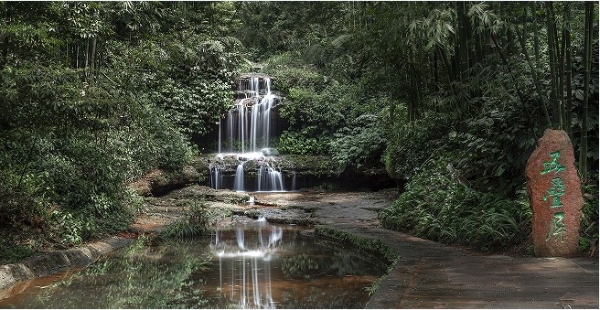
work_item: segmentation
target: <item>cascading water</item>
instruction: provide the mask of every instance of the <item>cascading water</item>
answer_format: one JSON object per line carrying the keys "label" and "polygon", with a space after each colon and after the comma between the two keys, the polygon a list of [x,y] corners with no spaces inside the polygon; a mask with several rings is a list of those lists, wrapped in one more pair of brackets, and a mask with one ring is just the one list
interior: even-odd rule
{"label": "cascading water", "polygon": [[283,191],[284,189],[283,184],[283,180],[281,172],[274,169],[270,167],[268,163],[264,162],[260,166],[258,173],[258,191]]}
{"label": "cascading water", "polygon": [[246,162],[240,162],[237,167],[234,182],[234,187],[233,189],[237,191],[243,191],[244,189],[244,163]]}
{"label": "cascading water", "polygon": [[[236,100],[233,108],[229,111],[225,120],[227,127],[227,141],[224,141],[228,152],[235,153],[250,154],[260,152],[261,149],[269,147],[269,139],[271,132],[271,111],[279,102],[279,97],[271,93],[271,78],[264,76],[256,76],[246,79],[241,79],[238,83],[238,96],[243,97]],[[218,143],[223,149],[223,140]],[[220,149],[219,154],[224,150]]]}
{"label": "cascading water", "polygon": [[[237,98],[232,108],[228,112],[225,119],[219,122],[219,158],[227,156],[234,157],[239,161],[236,170],[233,189],[237,191],[285,191],[283,175],[280,168],[269,164],[270,151],[269,141],[273,131],[274,122],[272,120],[274,116],[273,109],[280,103],[280,98],[271,92],[271,79],[263,74],[238,79]],[[260,160],[256,175],[256,185],[250,188],[245,180],[244,165],[250,160]],[[212,175],[218,176],[220,167],[217,165]],[[221,133],[222,129],[226,130],[225,134]],[[214,188],[217,183],[211,182]]]}
{"label": "cascading water", "polygon": [[221,168],[217,165],[210,167],[211,187],[215,189],[219,189],[222,188],[222,177]]}

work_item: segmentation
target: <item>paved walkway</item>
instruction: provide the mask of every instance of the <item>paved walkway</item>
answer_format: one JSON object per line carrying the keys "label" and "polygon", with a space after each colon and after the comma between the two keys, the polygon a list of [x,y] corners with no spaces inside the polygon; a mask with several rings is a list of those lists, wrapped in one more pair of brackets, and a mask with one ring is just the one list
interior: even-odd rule
{"label": "paved walkway", "polygon": [[298,197],[270,194],[258,195],[258,199],[275,202],[279,205],[314,209],[313,218],[327,227],[369,238],[380,239],[400,256],[399,261],[365,308],[594,308],[599,309],[599,267],[597,258],[543,258],[469,254],[456,248],[381,228],[376,216],[376,211],[388,205],[390,201],[385,195],[373,193],[314,193]]}
{"label": "paved walkway", "polygon": [[370,227],[350,227],[346,225],[328,225],[337,230],[348,232],[362,236],[381,240],[400,255],[399,262],[368,303],[367,308],[595,308],[599,308],[598,263],[597,259],[578,258],[574,259],[554,258],[517,258],[499,255],[491,256],[476,256],[467,254],[457,249],[426,240],[380,228]]}

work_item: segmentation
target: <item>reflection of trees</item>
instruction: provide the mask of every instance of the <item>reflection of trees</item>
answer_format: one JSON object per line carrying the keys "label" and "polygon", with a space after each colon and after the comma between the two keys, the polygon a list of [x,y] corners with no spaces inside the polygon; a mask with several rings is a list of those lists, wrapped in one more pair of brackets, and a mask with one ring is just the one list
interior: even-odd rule
{"label": "reflection of trees", "polygon": [[295,256],[287,257],[282,258],[282,271],[286,277],[295,277],[300,276],[309,277],[311,276],[307,273],[312,270],[319,270],[319,265],[316,261],[305,254]]}
{"label": "reflection of trees", "polygon": [[[316,241],[322,248],[322,253],[314,253],[314,246],[308,247],[298,255],[290,257],[284,257],[282,260],[282,270],[286,277],[297,277],[312,278],[321,276],[325,274],[330,275],[336,275],[340,277],[348,275],[363,275],[377,273],[383,273],[387,267],[385,262],[375,257],[371,257],[360,251],[353,251],[346,249],[341,244],[323,240]],[[306,254],[310,249],[313,253],[310,256]]]}
{"label": "reflection of trees", "polygon": [[[376,260],[371,260],[372,264],[367,263],[364,257],[359,256],[355,253],[349,253],[348,250],[335,250],[331,259],[331,261],[328,265],[330,271],[337,272],[337,276],[354,275],[359,275],[372,274],[374,270],[379,270],[380,266]],[[381,270],[385,270],[384,266]]]}
{"label": "reflection of trees", "polygon": [[355,287],[343,286],[330,286],[326,287],[320,286],[306,286],[300,291],[291,289],[284,292],[280,295],[281,299],[277,301],[278,308],[287,309],[304,309],[308,308],[315,309],[340,309],[363,308],[368,298],[368,293]]}
{"label": "reflection of trees", "polygon": [[196,282],[189,277],[195,271],[205,269],[210,258],[189,252],[189,246],[181,243],[168,243],[158,247],[144,247],[140,241],[137,245],[120,252],[123,256],[100,261],[90,266],[86,269],[44,290],[32,305],[24,305],[28,308],[195,308],[202,307],[206,302],[202,299],[202,295]]}

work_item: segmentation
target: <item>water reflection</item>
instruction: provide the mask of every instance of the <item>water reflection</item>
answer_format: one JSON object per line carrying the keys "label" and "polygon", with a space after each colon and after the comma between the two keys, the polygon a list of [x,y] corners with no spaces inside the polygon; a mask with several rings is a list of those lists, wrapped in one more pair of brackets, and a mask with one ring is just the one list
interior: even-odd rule
{"label": "water reflection", "polygon": [[[201,292],[196,288],[200,283],[190,277],[191,273],[206,270],[211,258],[206,255],[198,255],[189,251],[189,244],[174,242],[168,242],[152,247],[146,246],[144,240],[139,240],[134,246],[121,250],[81,271],[67,277],[58,282],[48,283],[42,286],[36,284],[21,294],[0,301],[0,308],[192,308],[205,307],[206,301],[201,298]],[[46,279],[35,279],[35,283]]]}
{"label": "water reflection", "polygon": [[40,279],[34,280],[24,292],[0,301],[0,308],[363,308],[369,298],[365,288],[381,275],[386,266],[377,263],[376,259],[363,257],[359,254],[338,244],[321,241],[305,235],[305,229],[289,226],[271,225],[263,219],[246,224],[217,231],[209,237],[180,240],[170,240],[151,245],[141,242],[112,256],[102,260],[75,274],[40,284]]}
{"label": "water reflection", "polygon": [[[268,225],[264,219],[260,219],[249,227],[238,226],[235,230],[235,240],[224,237],[228,234],[220,230],[216,230],[214,242],[211,246],[211,252],[215,254],[219,262],[219,290],[225,294],[224,298],[230,300],[239,308],[275,308],[275,303],[273,299],[271,280],[271,260],[281,247],[283,235],[282,227]],[[250,236],[247,240],[246,235]]]}
{"label": "water reflection", "polygon": [[262,219],[231,229],[216,231],[212,239],[210,249],[214,256],[215,268],[199,276],[205,281],[204,295],[215,308],[363,308],[369,298],[365,288],[370,286],[374,280],[382,274],[385,266],[376,259],[364,257],[350,249],[346,249],[341,245],[305,236],[305,229],[272,225]]}

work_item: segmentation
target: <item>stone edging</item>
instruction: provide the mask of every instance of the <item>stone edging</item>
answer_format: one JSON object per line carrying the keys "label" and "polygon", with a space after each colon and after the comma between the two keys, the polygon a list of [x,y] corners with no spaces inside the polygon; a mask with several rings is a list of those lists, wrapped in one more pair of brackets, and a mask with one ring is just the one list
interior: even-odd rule
{"label": "stone edging", "polygon": [[87,246],[61,251],[54,252],[33,257],[19,263],[11,264],[0,266],[0,290],[7,288],[19,281],[52,275],[73,267],[85,266],[95,261],[102,255],[115,250],[133,242],[133,239],[122,238],[118,237],[113,237],[89,244]]}

